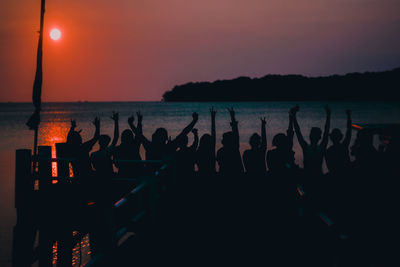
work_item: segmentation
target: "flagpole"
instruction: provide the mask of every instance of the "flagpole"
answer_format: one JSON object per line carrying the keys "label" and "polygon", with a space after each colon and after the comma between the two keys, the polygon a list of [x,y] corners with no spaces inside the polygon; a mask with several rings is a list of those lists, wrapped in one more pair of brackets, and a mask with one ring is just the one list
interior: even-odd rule
{"label": "flagpole", "polygon": [[44,22],[45,4],[45,0],[41,0],[40,19],[39,39],[38,43],[36,72],[35,77],[35,82],[34,80],[32,99],[35,110],[33,114],[27,123],[30,129],[34,130],[34,143],[33,154],[35,161],[37,156],[38,136],[38,130],[40,122],[41,101],[42,81],[43,76],[42,71],[43,44],[43,34]]}
{"label": "flagpole", "polygon": [[38,129],[37,127],[34,131],[34,149],[33,153],[34,152],[33,154],[35,161],[37,156],[37,151],[38,135]]}

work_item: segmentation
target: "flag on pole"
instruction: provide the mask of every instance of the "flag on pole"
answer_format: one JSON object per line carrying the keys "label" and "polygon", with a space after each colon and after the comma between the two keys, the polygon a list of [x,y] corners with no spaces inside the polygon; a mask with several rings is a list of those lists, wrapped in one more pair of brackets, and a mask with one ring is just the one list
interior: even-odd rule
{"label": "flag on pole", "polygon": [[42,68],[43,46],[43,26],[44,20],[45,4],[45,0],[41,0],[41,8],[40,25],[39,38],[37,54],[37,61],[35,78],[34,82],[33,87],[32,101],[35,108],[34,112],[29,119],[26,124],[31,130],[37,130],[40,123],[41,98],[42,84],[42,75],[43,77]]}

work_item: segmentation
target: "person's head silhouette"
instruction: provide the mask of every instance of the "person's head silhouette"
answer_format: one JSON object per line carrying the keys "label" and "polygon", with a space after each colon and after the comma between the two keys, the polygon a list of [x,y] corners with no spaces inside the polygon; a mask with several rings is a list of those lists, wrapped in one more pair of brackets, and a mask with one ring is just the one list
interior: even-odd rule
{"label": "person's head silhouette", "polygon": [[104,149],[107,148],[111,140],[111,138],[107,135],[100,135],[99,140],[100,149]]}
{"label": "person's head silhouette", "polygon": [[205,135],[204,133],[200,139],[199,145],[199,149],[212,149],[212,137],[211,135],[206,133]]}
{"label": "person's head silhouette", "polygon": [[356,161],[357,161],[363,164],[367,164],[372,163],[370,162],[374,160],[374,155],[375,149],[373,145],[373,135],[370,131],[366,130],[361,130],[357,133],[357,137],[351,149],[351,154],[355,156]]}
{"label": "person's head silhouette", "polygon": [[123,131],[121,135],[121,144],[131,144],[134,140],[133,134],[131,130],[127,129]]}
{"label": "person's head silhouette", "polygon": [[279,150],[288,148],[288,140],[286,135],[282,133],[278,133],[273,137],[272,144],[274,146]]}
{"label": "person's head silhouette", "polygon": [[152,138],[152,142],[158,145],[162,145],[166,144],[166,143],[168,139],[168,133],[166,129],[164,128],[159,128],[153,133]]}
{"label": "person's head silhouette", "polygon": [[74,149],[75,148],[79,147],[82,143],[82,138],[79,132],[75,131],[74,131],[70,133],[67,138],[67,142],[70,146],[70,147]]}
{"label": "person's head silhouette", "polygon": [[316,145],[318,143],[322,136],[322,130],[320,128],[316,127],[312,127],[310,133],[310,137],[309,135],[311,143],[311,144]]}
{"label": "person's head silhouette", "polygon": [[359,139],[359,143],[360,147],[365,148],[363,147],[368,147],[373,146],[373,135],[370,131],[366,130],[360,130],[357,137]]}
{"label": "person's head silhouette", "polygon": [[330,135],[330,138],[333,144],[335,145],[337,144],[342,140],[343,136],[343,135],[340,129],[336,128],[334,129],[333,129]]}
{"label": "person's head silhouette", "polygon": [[233,137],[234,139],[233,132],[231,131],[227,132],[226,131],[223,135],[222,140],[221,142],[223,146],[227,148],[232,147],[234,142]]}
{"label": "person's head silhouette", "polygon": [[252,149],[256,149],[260,147],[261,143],[261,138],[259,134],[258,133],[254,133],[250,138],[249,143]]}

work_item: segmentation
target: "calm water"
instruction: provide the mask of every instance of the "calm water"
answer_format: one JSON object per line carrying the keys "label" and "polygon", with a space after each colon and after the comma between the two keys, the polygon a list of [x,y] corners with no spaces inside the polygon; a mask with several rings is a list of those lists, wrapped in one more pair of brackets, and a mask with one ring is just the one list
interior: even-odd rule
{"label": "calm water", "polygon": [[[53,145],[58,142],[64,142],[68,131],[71,119],[77,119],[78,129],[83,129],[82,134],[84,141],[94,134],[94,128],[90,121],[96,116],[101,117],[101,132],[111,136],[113,132],[113,125],[110,116],[113,110],[120,112],[120,131],[128,128],[127,118],[139,110],[144,114],[143,125],[144,134],[149,138],[155,129],[164,126],[172,137],[176,136],[184,126],[191,121],[191,113],[195,111],[199,113],[199,121],[196,126],[199,130],[200,135],[210,131],[210,124],[209,107],[213,106],[217,111],[217,144],[221,141],[222,133],[229,130],[229,115],[225,107],[234,107],[237,113],[242,151],[249,147],[247,142],[252,133],[261,131],[259,117],[263,116],[267,117],[267,136],[270,149],[272,137],[277,133],[286,131],[288,124],[288,110],[295,104],[290,102],[246,103],[173,103],[151,102],[127,102],[123,103],[47,103],[43,105],[42,122],[40,126],[39,145]],[[14,197],[14,187],[15,149],[22,148],[33,148],[33,132],[28,130],[25,123],[31,114],[33,109],[31,104],[1,103],[0,108],[0,202],[0,266],[10,266],[11,260],[12,228],[15,222]],[[353,112],[353,121],[361,123],[400,123],[400,103],[370,102],[335,102],[329,104],[332,109],[332,126],[345,130],[346,121],[345,110],[350,108]],[[317,102],[309,102],[300,104],[301,109],[298,118],[304,136],[308,136],[309,131],[312,126],[324,127],[325,113],[322,107],[327,103]],[[296,161],[301,165],[302,156],[297,141],[295,140]]]}

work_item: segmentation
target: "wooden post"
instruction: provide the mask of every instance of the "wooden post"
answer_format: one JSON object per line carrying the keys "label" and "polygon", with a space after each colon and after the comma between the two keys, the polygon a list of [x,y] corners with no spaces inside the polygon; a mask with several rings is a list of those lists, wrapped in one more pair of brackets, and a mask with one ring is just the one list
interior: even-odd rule
{"label": "wooden post", "polygon": [[38,164],[39,186],[40,194],[41,198],[40,209],[39,242],[39,266],[41,267],[45,266],[48,267],[52,266],[52,248],[54,237],[52,237],[53,231],[54,226],[50,220],[53,207],[52,206],[52,201],[54,201],[51,197],[52,173],[51,158],[51,146],[38,146]]}
{"label": "wooden post", "polygon": [[64,229],[60,229],[60,233],[58,242],[57,251],[58,251],[57,266],[63,266],[68,267],[72,266],[72,261],[73,241],[72,230],[69,226]]}
{"label": "wooden post", "polygon": [[50,189],[52,182],[52,175],[51,154],[51,146],[39,146],[38,149],[38,166],[39,186],[39,190],[40,188],[41,195],[46,194],[50,191]]}
{"label": "wooden post", "polygon": [[[69,177],[69,162],[64,160],[60,161],[57,161],[57,172],[58,177],[65,178]],[[67,144],[65,143],[56,143],[56,154],[57,158],[66,158],[68,153],[67,148]],[[62,181],[60,180],[58,181],[63,183],[66,181]]]}
{"label": "wooden post", "polygon": [[[72,189],[68,186],[69,168],[69,162],[64,160],[60,161],[57,161],[58,190],[59,196],[62,199],[57,199],[58,203],[57,209],[62,209],[66,216],[61,216],[63,222],[60,222],[59,226],[62,227],[59,234],[57,250],[58,254],[57,262],[57,266],[72,266],[72,252],[73,248],[72,241],[73,243],[72,229],[69,218],[72,214],[70,213],[73,211],[70,206],[72,204],[68,201],[69,199],[69,190]],[[57,158],[65,159],[67,156],[67,143],[56,143],[56,154]]]}
{"label": "wooden post", "polygon": [[31,203],[34,187],[33,181],[31,173],[31,168],[32,164],[31,157],[32,157],[30,149],[20,149],[16,151],[16,155],[15,186],[15,207],[18,211],[22,211],[27,208],[28,208],[30,203]]}
{"label": "wooden post", "polygon": [[32,164],[31,157],[32,159],[31,150],[27,149],[16,150],[16,156],[15,187],[15,207],[17,211],[17,222],[13,231],[13,241],[12,266],[31,266],[33,249],[36,232],[35,222],[33,221],[34,211],[34,200],[33,195],[34,187],[31,172]]}

